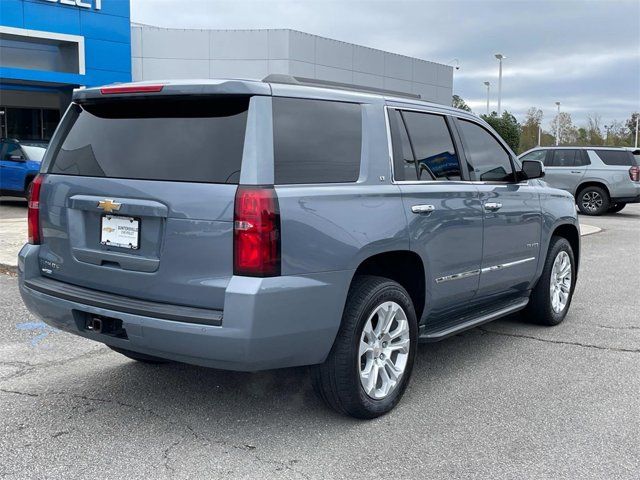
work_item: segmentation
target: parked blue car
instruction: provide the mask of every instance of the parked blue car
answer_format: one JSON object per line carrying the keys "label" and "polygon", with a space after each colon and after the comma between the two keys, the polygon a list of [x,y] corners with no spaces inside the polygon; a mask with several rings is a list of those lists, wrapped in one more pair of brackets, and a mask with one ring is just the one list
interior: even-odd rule
{"label": "parked blue car", "polygon": [[27,196],[30,184],[38,173],[42,159],[46,150],[44,147],[29,145],[21,145],[18,140],[4,138],[0,140],[0,194],[4,195],[21,196]]}

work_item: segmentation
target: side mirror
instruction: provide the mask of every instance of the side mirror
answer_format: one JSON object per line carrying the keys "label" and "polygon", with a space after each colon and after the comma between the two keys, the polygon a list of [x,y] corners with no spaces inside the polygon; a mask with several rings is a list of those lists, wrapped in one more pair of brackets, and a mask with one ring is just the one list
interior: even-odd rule
{"label": "side mirror", "polygon": [[522,172],[525,179],[529,179],[542,178],[545,174],[544,169],[544,165],[541,161],[537,160],[522,160]]}
{"label": "side mirror", "polygon": [[26,160],[25,159],[22,155],[10,155],[9,158],[10,161],[18,162],[22,162]]}

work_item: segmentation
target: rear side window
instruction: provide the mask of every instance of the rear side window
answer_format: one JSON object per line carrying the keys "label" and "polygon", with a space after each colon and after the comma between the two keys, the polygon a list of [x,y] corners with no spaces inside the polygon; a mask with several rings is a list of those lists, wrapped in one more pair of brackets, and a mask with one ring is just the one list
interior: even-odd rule
{"label": "rear side window", "polygon": [[275,184],[333,183],[355,182],[359,178],[362,137],[362,121],[361,106],[357,104],[317,100],[286,98],[273,98],[274,153],[275,165]]}
{"label": "rear side window", "polygon": [[460,130],[470,171],[471,180],[482,181],[514,181],[514,176],[510,156],[498,141],[489,131],[477,124],[466,120],[459,119]]}
{"label": "rear side window", "polygon": [[632,166],[637,165],[636,160],[632,152],[620,150],[621,151],[611,150],[596,150],[595,152],[602,161],[607,165],[628,166]]}
{"label": "rear side window", "polygon": [[459,161],[445,118],[439,115],[408,111],[403,111],[402,114],[409,136],[414,155],[416,160],[417,176],[419,180],[429,180],[434,178],[438,180],[457,180],[461,178]]}
{"label": "rear side window", "polygon": [[390,109],[389,114],[393,150],[394,172],[394,179],[398,181],[416,181],[418,178],[413,152],[403,118],[399,111]]}
{"label": "rear side window", "polygon": [[48,171],[55,174],[134,179],[212,183],[238,183],[242,159],[249,98],[210,98],[192,99],[143,99],[121,100],[82,105],[73,104],[62,125],[63,131],[53,147]]}

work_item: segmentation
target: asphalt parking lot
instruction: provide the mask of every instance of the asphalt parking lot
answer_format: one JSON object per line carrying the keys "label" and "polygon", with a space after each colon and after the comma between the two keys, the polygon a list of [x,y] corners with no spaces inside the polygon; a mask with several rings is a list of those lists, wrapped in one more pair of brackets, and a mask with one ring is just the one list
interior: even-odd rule
{"label": "asphalt parking lot", "polygon": [[563,324],[554,328],[531,326],[515,317],[489,324],[436,344],[420,345],[413,379],[401,404],[391,414],[370,422],[357,421],[334,414],[315,397],[304,368],[251,374],[219,371],[178,364],[151,366],[130,361],[101,345],[50,329],[26,312],[18,293],[15,276],[0,274],[0,478],[351,478],[637,478],[640,470],[640,259],[640,205],[633,205],[618,214],[588,219],[588,223],[601,227],[602,232],[584,237],[581,269],[571,311]]}

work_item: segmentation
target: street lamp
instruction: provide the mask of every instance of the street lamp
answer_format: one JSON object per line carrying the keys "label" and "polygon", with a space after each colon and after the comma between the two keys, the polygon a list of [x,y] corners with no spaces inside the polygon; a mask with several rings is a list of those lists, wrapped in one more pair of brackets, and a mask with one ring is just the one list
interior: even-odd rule
{"label": "street lamp", "polygon": [[542,131],[541,129],[541,125],[539,125],[538,130],[538,139],[537,146],[540,147],[541,145],[541,135]]}
{"label": "street lamp", "polygon": [[557,107],[557,115],[556,119],[557,123],[556,128],[556,138],[555,145],[557,146],[559,145],[560,131],[560,102],[555,102],[555,103]]}
{"label": "street lamp", "polygon": [[499,61],[499,67],[498,90],[498,116],[500,116],[502,112],[501,111],[501,102],[502,80],[502,60],[506,58],[507,57],[502,54],[499,53],[495,54],[495,58]]}
{"label": "street lamp", "polygon": [[490,85],[491,85],[489,81],[485,81],[484,84],[487,88],[487,92],[486,109],[486,115],[489,116],[490,110]]}

